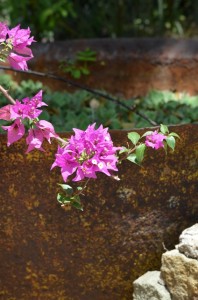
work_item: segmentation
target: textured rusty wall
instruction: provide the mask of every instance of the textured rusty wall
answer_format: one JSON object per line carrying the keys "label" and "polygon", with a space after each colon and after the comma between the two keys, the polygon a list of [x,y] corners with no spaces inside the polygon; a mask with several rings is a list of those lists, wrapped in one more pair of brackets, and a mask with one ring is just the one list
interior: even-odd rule
{"label": "textured rusty wall", "polygon": [[[34,43],[33,47],[34,59],[30,60],[29,65],[31,69],[56,73],[69,78],[68,74],[60,73],[60,61],[66,61],[70,58],[73,58],[76,52],[84,50],[88,47],[97,52],[97,61],[90,66],[91,75],[81,77],[79,81],[93,88],[100,89],[120,96],[131,97],[145,94],[152,89],[161,89],[176,90],[180,92],[188,92],[194,94],[198,94],[197,76],[198,72],[198,40],[194,39],[176,39],[154,38],[125,38],[121,39],[111,39],[79,40],[51,43],[44,44]],[[68,90],[69,88],[66,84],[56,81],[42,78],[42,82],[56,90],[64,89]],[[16,74],[17,81],[22,78],[27,79],[27,74],[23,76]],[[32,76],[31,79],[39,79]]]}
{"label": "textured rusty wall", "polygon": [[[49,172],[56,148],[53,144],[46,154],[36,152],[24,155],[24,141],[19,142],[7,149],[5,136],[0,136],[0,204],[0,299],[7,300],[132,300],[132,282],[146,271],[159,269],[161,256],[163,249],[162,243],[171,250],[178,241],[178,237],[182,230],[198,221],[197,181],[198,177],[198,125],[186,125],[173,128],[181,137],[175,152],[166,157],[163,150],[156,152],[149,150],[146,160],[142,168],[127,162],[122,163],[120,174],[122,180],[118,182],[102,175],[90,185],[87,195],[83,200],[84,204],[84,213],[76,210],[64,211],[56,201],[56,183],[61,181],[58,171]],[[117,145],[126,143],[126,131],[112,131],[112,136]]]}

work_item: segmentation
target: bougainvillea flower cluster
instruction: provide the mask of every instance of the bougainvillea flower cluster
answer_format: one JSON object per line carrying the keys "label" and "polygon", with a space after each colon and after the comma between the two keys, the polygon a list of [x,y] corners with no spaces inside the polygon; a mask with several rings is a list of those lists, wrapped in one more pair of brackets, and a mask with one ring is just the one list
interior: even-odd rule
{"label": "bougainvillea flower cluster", "polygon": [[13,68],[21,70],[28,70],[27,63],[27,61],[31,59],[33,57],[32,50],[28,47],[34,42],[34,38],[30,36],[31,32],[29,28],[27,29],[20,29],[20,25],[18,25],[10,30],[8,27],[5,23],[0,23],[0,42],[1,47],[4,47],[4,52],[6,52],[8,61]]}
{"label": "bougainvillea flower cluster", "polygon": [[110,134],[108,132],[108,128],[103,128],[102,124],[98,129],[95,129],[95,124],[92,124],[84,131],[77,129],[73,129],[76,135],[72,135],[68,141],[65,147],[59,147],[57,152],[55,161],[52,166],[52,168],[56,167],[56,166],[61,168],[61,173],[64,181],[66,182],[68,177],[69,176],[75,173],[75,177],[71,180],[75,181],[79,181],[85,178],[96,178],[96,172],[101,172],[107,175],[107,176],[111,176],[111,171],[118,171],[116,164],[119,161],[116,155],[116,151],[121,149],[118,147],[114,147],[111,138]]}
{"label": "bougainvillea flower cluster", "polygon": [[150,147],[157,150],[157,149],[165,147],[164,146],[164,145],[163,141],[166,140],[167,137],[164,134],[160,133],[156,130],[151,134],[146,136],[145,146]]}
{"label": "bougainvillea flower cluster", "polygon": [[27,152],[30,152],[31,150],[36,149],[43,151],[42,144],[45,138],[49,143],[51,142],[50,138],[57,136],[54,129],[53,125],[49,122],[42,120],[39,121],[38,117],[42,112],[40,107],[48,105],[44,102],[42,102],[42,91],[39,91],[36,95],[31,98],[25,98],[21,100],[23,101],[16,100],[15,104],[11,105],[6,105],[0,109],[0,119],[12,122],[12,124],[8,126],[2,126],[2,128],[8,132],[8,140],[7,145],[9,146],[23,137],[25,133],[25,123],[28,127],[28,135],[26,140],[28,147]]}

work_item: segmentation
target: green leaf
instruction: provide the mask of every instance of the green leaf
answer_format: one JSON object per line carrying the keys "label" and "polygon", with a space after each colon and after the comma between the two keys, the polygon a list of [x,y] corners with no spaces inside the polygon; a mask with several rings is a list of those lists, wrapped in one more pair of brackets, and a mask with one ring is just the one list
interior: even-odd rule
{"label": "green leaf", "polygon": [[129,134],[128,132],[128,139],[135,145],[136,145],[140,138],[140,135],[138,133],[134,132],[130,132]]}
{"label": "green leaf", "polygon": [[137,159],[136,158],[136,154],[134,153],[132,154],[131,154],[127,157],[127,161],[128,160],[138,165]]}
{"label": "green leaf", "polygon": [[148,131],[146,132],[141,136],[144,137],[150,135],[154,132],[152,131]]}
{"label": "green leaf", "polygon": [[119,154],[125,153],[129,151],[129,149],[125,147],[121,147],[123,148],[119,151]]}
{"label": "green leaf", "polygon": [[77,209],[81,210],[82,212],[83,210],[83,209],[79,196],[75,196],[77,197],[73,198],[72,202],[71,200],[71,205]]}
{"label": "green leaf", "polygon": [[69,189],[73,190],[73,189],[70,185],[64,184],[57,184],[62,187],[61,188],[64,190],[68,190]]}
{"label": "green leaf", "polygon": [[78,186],[77,189],[79,191],[83,190],[84,189],[80,186]]}
{"label": "green leaf", "polygon": [[168,136],[173,136],[179,138],[180,138],[179,135],[173,132],[171,132],[171,134],[170,132]]}
{"label": "green leaf", "polygon": [[165,125],[161,124],[160,127],[161,134],[162,132],[164,134],[169,133],[168,127]]}
{"label": "green leaf", "polygon": [[139,163],[141,163],[143,161],[144,157],[144,153],[146,148],[145,144],[141,144],[137,146],[139,147],[136,148],[136,152],[135,152],[136,154],[136,158]]}
{"label": "green leaf", "polygon": [[81,67],[81,71],[83,75],[89,75],[90,73],[89,69],[86,67]]}
{"label": "green leaf", "polygon": [[74,78],[79,79],[81,76],[81,71],[77,69],[73,70],[72,70],[71,74]]}
{"label": "green leaf", "polygon": [[167,144],[174,152],[175,144],[175,138],[172,136],[168,136],[166,139]]}
{"label": "green leaf", "polygon": [[57,196],[57,201],[62,204],[67,204],[71,202],[71,201],[70,197],[68,197],[62,194],[58,193]]}

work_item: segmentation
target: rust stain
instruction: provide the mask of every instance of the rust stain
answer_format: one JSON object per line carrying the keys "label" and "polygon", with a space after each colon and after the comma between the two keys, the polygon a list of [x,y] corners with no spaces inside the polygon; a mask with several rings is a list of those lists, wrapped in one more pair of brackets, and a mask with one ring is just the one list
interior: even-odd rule
{"label": "rust stain", "polygon": [[[166,157],[163,151],[156,152],[149,150],[142,169],[125,161],[121,166],[120,171],[121,180],[118,182],[102,175],[98,175],[98,180],[93,180],[83,201],[84,205],[84,212],[80,212],[73,209],[65,211],[56,203],[57,182],[61,182],[61,177],[57,170],[49,172],[57,146],[53,144],[46,155],[38,152],[29,153],[27,157],[24,153],[25,144],[23,140],[7,149],[5,136],[0,136],[1,159],[0,164],[1,181],[0,186],[0,199],[1,203],[0,214],[0,258],[1,262],[0,275],[1,284],[0,295],[1,300],[15,299],[20,300],[55,300],[130,300],[132,293],[132,282],[138,277],[149,270],[159,269],[161,264],[161,256],[163,252],[162,241],[169,250],[178,242],[178,237],[182,230],[198,221],[197,189],[198,135],[198,125],[173,126],[172,131],[177,132],[181,137],[175,152]],[[111,135],[116,145],[124,145],[127,141],[125,131],[112,131]],[[141,134],[147,129],[138,130]]]}

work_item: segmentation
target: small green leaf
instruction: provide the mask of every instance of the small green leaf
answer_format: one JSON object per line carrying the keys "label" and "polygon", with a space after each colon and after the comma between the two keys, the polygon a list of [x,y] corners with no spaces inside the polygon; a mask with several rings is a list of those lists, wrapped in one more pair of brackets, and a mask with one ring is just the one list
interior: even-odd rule
{"label": "small green leaf", "polygon": [[136,158],[139,163],[141,163],[143,161],[144,157],[144,153],[146,148],[145,144],[141,144],[137,146],[139,147],[136,148],[136,152],[135,152],[136,154]]}
{"label": "small green leaf", "polygon": [[71,205],[77,209],[81,210],[82,212],[83,210],[83,208],[81,203],[80,198],[79,196],[75,196],[75,198],[73,198],[72,202],[71,200]]}
{"label": "small green leaf", "polygon": [[89,75],[90,73],[89,69],[85,67],[81,67],[81,71],[83,75]]}
{"label": "small green leaf", "polygon": [[136,164],[138,164],[136,157],[136,154],[134,153],[132,154],[131,154],[127,157],[127,161],[128,160]]}
{"label": "small green leaf", "polygon": [[84,189],[80,186],[78,186],[77,189],[78,190],[80,191]]}
{"label": "small green leaf", "polygon": [[154,132],[152,131],[148,131],[146,132],[141,136],[144,137],[150,135]]}
{"label": "small green leaf", "polygon": [[129,149],[125,147],[121,147],[123,148],[119,151],[119,154],[125,153],[129,151]]}
{"label": "small green leaf", "polygon": [[74,78],[79,79],[81,76],[81,71],[77,69],[76,69],[71,72],[71,73]]}
{"label": "small green leaf", "polygon": [[136,145],[140,138],[140,135],[138,133],[134,132],[130,132],[129,134],[128,132],[128,139],[135,145]]}
{"label": "small green leaf", "polygon": [[57,196],[57,201],[62,204],[67,204],[71,202],[71,199],[68,197],[62,194],[58,193]]}
{"label": "small green leaf", "polygon": [[73,190],[73,189],[70,185],[64,184],[59,184],[57,185],[62,186],[60,187],[64,190]]}
{"label": "small green leaf", "polygon": [[165,125],[161,124],[160,127],[161,134],[162,132],[164,134],[169,133],[168,127]]}
{"label": "small green leaf", "polygon": [[171,134],[170,132],[168,136],[173,136],[179,138],[180,138],[179,135],[173,132],[171,132]]}
{"label": "small green leaf", "polygon": [[175,138],[172,136],[168,136],[166,139],[167,144],[174,152],[175,144]]}

